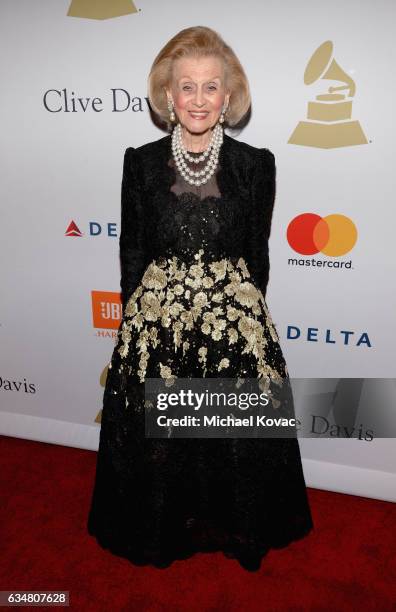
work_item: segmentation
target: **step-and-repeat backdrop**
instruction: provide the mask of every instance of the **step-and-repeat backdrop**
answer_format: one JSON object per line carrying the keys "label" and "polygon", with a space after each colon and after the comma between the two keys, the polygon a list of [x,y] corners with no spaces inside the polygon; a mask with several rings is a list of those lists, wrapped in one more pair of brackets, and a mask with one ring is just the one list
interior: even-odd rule
{"label": "step-and-repeat backdrop", "polygon": [[[200,2],[140,0],[133,1],[45,0],[38,2],[3,0],[0,10],[2,86],[1,99],[1,189],[0,430],[2,434],[92,449],[98,446],[104,381],[120,321],[119,250],[121,177],[124,150],[165,136],[150,117],[147,94],[147,78],[153,59],[164,44],[182,28],[202,24],[216,29],[237,53],[249,78],[253,103],[251,117],[244,130],[229,135],[258,147],[269,147],[277,159],[277,191],[270,242],[271,269],[267,300],[299,398],[322,396],[333,409],[337,404],[339,428],[330,436],[323,421],[313,437],[299,439],[306,478],[309,486],[394,500],[396,454],[393,436],[372,436],[370,417],[393,409],[395,365],[396,310],[394,238],[396,224],[394,163],[395,53],[394,30],[396,7],[392,0],[338,2],[282,0],[278,2],[236,1]],[[355,415],[349,439],[342,435],[342,408],[354,401]],[[378,394],[371,392],[375,378]]]}

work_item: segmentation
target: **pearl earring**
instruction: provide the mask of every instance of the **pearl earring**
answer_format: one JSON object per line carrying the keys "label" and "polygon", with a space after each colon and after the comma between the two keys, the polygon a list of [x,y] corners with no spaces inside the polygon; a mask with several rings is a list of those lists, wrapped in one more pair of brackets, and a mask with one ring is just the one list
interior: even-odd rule
{"label": "pearl earring", "polygon": [[225,114],[227,110],[227,107],[225,106],[223,106],[221,114],[219,118],[219,123],[223,123],[225,119]]}
{"label": "pearl earring", "polygon": [[175,120],[175,114],[173,110],[173,104],[171,100],[168,100],[168,110],[170,113],[170,121],[173,123]]}

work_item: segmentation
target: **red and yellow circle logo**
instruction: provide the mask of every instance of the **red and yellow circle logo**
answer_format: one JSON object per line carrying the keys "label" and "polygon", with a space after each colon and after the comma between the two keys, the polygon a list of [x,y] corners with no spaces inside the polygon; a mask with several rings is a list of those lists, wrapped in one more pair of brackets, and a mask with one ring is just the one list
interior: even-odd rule
{"label": "red and yellow circle logo", "polygon": [[293,219],[289,224],[287,230],[287,239],[290,246],[297,252],[303,255],[311,255],[320,252],[327,256],[336,257],[344,255],[353,248],[357,240],[357,228],[350,218],[341,214],[333,214],[322,217],[320,215],[312,213],[302,213]]}

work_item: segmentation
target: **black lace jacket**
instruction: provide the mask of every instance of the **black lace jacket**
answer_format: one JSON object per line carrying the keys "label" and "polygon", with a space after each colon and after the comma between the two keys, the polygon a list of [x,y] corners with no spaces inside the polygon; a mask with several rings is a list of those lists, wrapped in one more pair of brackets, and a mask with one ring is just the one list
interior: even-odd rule
{"label": "black lace jacket", "polygon": [[[188,198],[172,193],[171,188],[175,180],[175,170],[167,164],[172,155],[170,135],[136,148],[128,147],[125,152],[124,159],[121,196],[121,230],[120,235],[121,293],[123,308],[139,283],[146,267],[151,261],[161,256],[184,256],[190,246],[195,253],[202,247],[202,231],[203,221],[213,229],[205,234],[205,244],[208,257],[216,258],[229,257],[243,257],[253,278],[265,297],[269,274],[269,253],[268,244],[276,187],[276,169],[274,154],[268,148],[257,148],[225,134],[220,153],[216,179],[221,198],[209,196],[202,200],[190,192]],[[187,235],[181,231],[187,219],[189,231]],[[212,218],[207,207],[211,207]]]}

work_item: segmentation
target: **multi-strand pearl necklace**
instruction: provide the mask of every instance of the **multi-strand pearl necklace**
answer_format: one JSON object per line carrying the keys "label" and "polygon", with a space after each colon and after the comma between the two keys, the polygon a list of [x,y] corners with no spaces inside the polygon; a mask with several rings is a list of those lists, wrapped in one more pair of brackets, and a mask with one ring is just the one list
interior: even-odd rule
{"label": "multi-strand pearl necklace", "polygon": [[[207,182],[215,171],[218,164],[220,147],[223,141],[223,129],[220,123],[217,123],[214,129],[208,146],[199,157],[194,157],[190,155],[184,146],[182,140],[182,134],[181,125],[179,122],[175,127],[172,133],[172,150],[175,163],[178,170],[182,176],[189,184],[198,186]],[[210,155],[205,167],[198,171],[195,171],[188,167],[186,160],[196,164],[201,161],[203,161]]]}

